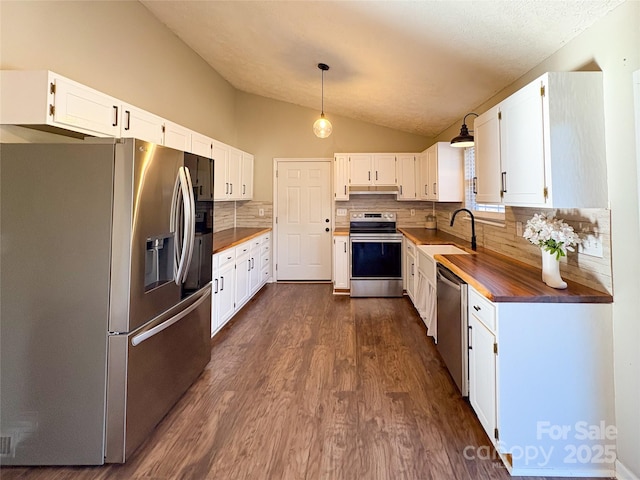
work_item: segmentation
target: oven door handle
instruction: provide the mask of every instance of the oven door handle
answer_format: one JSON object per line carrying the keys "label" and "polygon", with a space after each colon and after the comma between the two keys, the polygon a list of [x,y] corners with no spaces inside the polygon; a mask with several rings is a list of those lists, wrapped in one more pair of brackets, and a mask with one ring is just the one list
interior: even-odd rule
{"label": "oven door handle", "polygon": [[351,237],[351,243],[402,243],[402,239],[391,239],[383,237],[377,237],[359,238],[355,238]]}

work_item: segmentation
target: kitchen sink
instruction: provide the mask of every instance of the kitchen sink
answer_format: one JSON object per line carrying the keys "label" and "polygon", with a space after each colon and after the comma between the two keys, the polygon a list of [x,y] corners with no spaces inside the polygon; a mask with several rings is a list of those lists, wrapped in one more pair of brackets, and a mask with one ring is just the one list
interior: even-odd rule
{"label": "kitchen sink", "polygon": [[437,254],[467,254],[469,253],[453,245],[421,245],[416,248],[432,258]]}

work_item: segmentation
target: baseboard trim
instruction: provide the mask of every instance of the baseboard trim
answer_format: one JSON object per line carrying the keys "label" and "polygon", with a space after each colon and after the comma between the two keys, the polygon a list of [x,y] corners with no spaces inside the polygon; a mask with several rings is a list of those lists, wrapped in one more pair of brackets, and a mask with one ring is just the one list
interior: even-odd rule
{"label": "baseboard trim", "polygon": [[640,480],[640,477],[637,476],[632,472],[617,459],[615,463],[616,473],[616,479],[621,480]]}

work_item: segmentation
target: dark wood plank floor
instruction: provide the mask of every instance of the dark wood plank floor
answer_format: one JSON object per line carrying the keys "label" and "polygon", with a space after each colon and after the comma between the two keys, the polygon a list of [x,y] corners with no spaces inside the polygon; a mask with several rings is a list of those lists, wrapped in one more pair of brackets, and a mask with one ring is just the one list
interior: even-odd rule
{"label": "dark wood plank floor", "polygon": [[433,344],[408,299],[356,299],[331,295],[330,284],[274,284],[266,286],[212,341],[212,360],[203,374],[126,464],[84,468],[2,468],[1,479],[136,479],[155,480],[178,479],[392,480],[407,479],[507,479],[509,474],[498,460],[465,458],[482,446],[487,454],[490,443],[467,402],[460,397]]}

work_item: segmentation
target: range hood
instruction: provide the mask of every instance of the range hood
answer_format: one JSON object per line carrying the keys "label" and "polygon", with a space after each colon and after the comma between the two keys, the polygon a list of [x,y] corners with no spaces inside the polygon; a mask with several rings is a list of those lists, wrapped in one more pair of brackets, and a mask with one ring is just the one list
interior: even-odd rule
{"label": "range hood", "polygon": [[349,195],[360,194],[390,194],[395,195],[399,194],[399,190],[397,186],[349,186]]}

